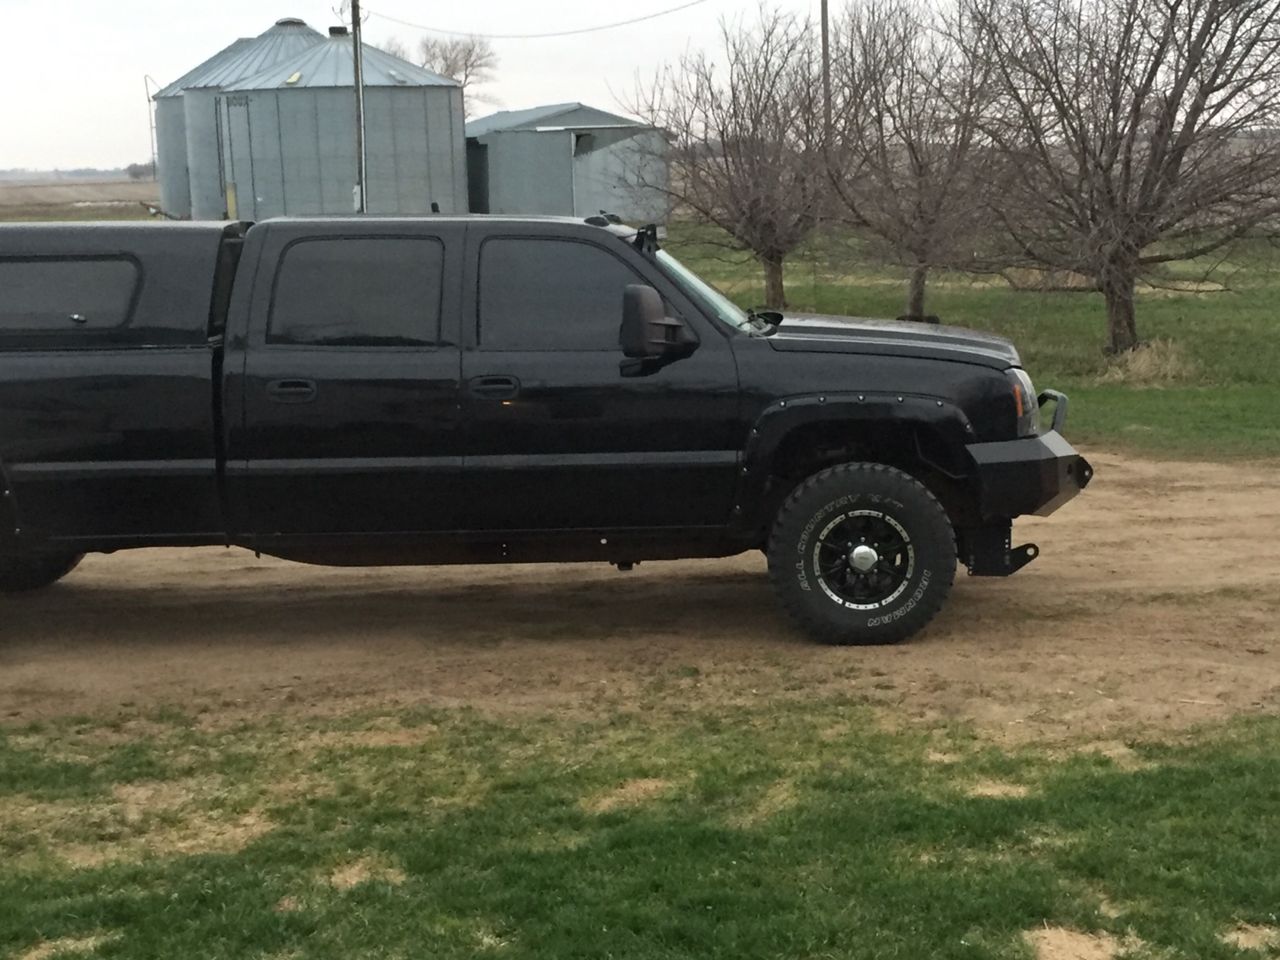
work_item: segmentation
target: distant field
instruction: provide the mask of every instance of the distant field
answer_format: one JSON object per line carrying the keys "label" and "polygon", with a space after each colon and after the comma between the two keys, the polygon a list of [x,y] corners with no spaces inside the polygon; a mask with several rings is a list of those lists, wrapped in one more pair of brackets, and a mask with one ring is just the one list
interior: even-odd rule
{"label": "distant field", "polygon": [[100,182],[12,183],[0,183],[0,221],[81,220],[123,220],[144,218],[148,216],[144,203],[159,204],[159,184],[153,181],[133,181],[121,180]]}

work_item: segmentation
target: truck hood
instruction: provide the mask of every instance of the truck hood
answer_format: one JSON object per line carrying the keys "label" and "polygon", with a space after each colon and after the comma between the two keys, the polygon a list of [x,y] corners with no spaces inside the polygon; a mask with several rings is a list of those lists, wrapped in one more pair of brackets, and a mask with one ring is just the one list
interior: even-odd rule
{"label": "truck hood", "polygon": [[778,351],[866,353],[968,362],[1000,369],[1021,365],[1019,353],[1009,340],[992,334],[953,327],[921,323],[818,315],[787,315],[767,342]]}

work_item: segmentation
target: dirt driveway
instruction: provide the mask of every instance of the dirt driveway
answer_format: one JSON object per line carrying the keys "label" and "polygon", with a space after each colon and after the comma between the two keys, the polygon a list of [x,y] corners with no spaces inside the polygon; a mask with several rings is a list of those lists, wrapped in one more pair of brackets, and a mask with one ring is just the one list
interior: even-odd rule
{"label": "dirt driveway", "polygon": [[1121,737],[1148,727],[1176,727],[1280,705],[1280,489],[1269,466],[1153,462],[1093,453],[1098,479],[1088,493],[1049,520],[1021,521],[1014,542],[1039,541],[1043,557],[1008,581],[959,578],[951,602],[927,633],[902,647],[831,649],[808,644],[777,610],[758,554],[722,561],[648,563],[625,575],[600,565],[349,570],[311,568],[226,550],[146,551],[90,558],[67,581],[42,594],[0,600],[0,722],[12,724],[54,715],[132,713],[171,703],[221,719],[273,711],[332,711],[407,704],[468,705],[484,711],[599,711],[841,694],[885,705],[885,718],[968,721],[1001,740]]}

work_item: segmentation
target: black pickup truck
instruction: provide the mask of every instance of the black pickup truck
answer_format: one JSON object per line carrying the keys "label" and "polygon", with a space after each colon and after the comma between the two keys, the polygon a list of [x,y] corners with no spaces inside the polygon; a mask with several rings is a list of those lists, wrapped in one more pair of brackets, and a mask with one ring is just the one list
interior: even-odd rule
{"label": "black pickup truck", "polygon": [[[1050,390],[1038,397],[1011,343],[992,335],[916,324],[745,312],[659,247],[657,231],[592,219],[433,218],[272,220],[260,223],[9,225],[0,229],[0,589],[42,588],[69,573],[85,552],[156,546],[237,545],[290,560],[335,565],[606,561],[625,569],[642,560],[725,556],[761,548],[783,605],[819,640],[837,643],[892,643],[920,629],[942,607],[960,560],[975,575],[1010,575],[1037,555],[1034,545],[1011,547],[1011,518],[1054,511],[1088,484],[1091,468],[1059,434],[1067,401]],[[1051,430],[1041,428],[1040,403],[1055,400]]]}

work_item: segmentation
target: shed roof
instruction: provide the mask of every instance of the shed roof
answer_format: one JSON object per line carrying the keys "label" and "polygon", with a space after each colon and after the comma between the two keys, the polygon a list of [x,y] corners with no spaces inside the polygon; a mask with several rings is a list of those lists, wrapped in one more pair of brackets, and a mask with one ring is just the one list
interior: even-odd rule
{"label": "shed roof", "polygon": [[324,36],[297,18],[283,18],[258,36],[238,39],[155,94],[156,98],[180,96],[185,89],[220,87],[251,77],[272,65],[324,40]]}
{"label": "shed roof", "polygon": [[528,131],[546,127],[566,128],[621,127],[647,127],[643,122],[588,106],[578,102],[570,102],[540,106],[521,110],[501,111],[469,122],[466,126],[466,136],[476,137],[498,132],[521,130]]}
{"label": "shed roof", "polygon": [[[226,86],[227,90],[244,91],[286,88],[350,88],[354,86],[354,50],[350,35],[329,36],[285,60],[279,62],[256,74]],[[426,70],[408,61],[364,43],[363,48],[363,80],[366,87],[415,87],[434,86],[457,87],[457,82]]]}

